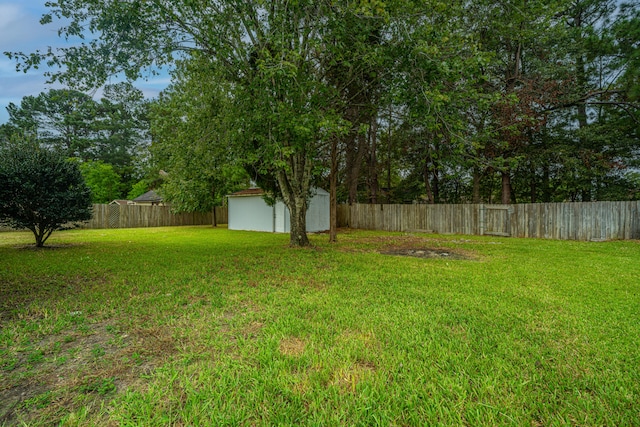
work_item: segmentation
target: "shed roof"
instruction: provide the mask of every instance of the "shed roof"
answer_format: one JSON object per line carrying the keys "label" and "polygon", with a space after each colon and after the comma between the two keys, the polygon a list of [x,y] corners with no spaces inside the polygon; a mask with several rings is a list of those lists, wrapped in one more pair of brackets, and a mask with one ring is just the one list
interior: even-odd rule
{"label": "shed roof", "polygon": [[230,196],[235,196],[239,197],[244,196],[262,196],[264,193],[263,189],[259,188],[248,188],[250,189],[241,190],[234,193],[230,194]]}
{"label": "shed roof", "polygon": [[[227,196],[234,197],[257,196],[261,196],[265,194],[264,190],[260,188],[248,188],[250,189],[241,190],[233,193]],[[318,187],[314,187],[313,190],[316,195],[329,195],[329,193],[323,189]]]}

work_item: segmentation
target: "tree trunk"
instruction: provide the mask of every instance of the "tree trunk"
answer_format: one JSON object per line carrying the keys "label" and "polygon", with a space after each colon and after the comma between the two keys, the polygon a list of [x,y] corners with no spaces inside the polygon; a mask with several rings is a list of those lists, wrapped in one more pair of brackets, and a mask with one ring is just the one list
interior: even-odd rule
{"label": "tree trunk", "polygon": [[423,172],[423,178],[425,186],[426,197],[429,204],[434,204],[434,196],[432,191],[431,182],[431,172],[429,167],[430,163],[430,155],[428,155],[425,160],[425,164]]}
{"label": "tree trunk", "polygon": [[[217,228],[216,206],[215,208],[215,204],[212,208],[212,226]],[[215,202],[215,188],[212,188],[212,193],[211,191],[212,198]]]}
{"label": "tree trunk", "polygon": [[307,202],[306,197],[296,197],[293,204],[293,209],[289,206],[290,214],[290,245],[302,247],[305,246],[309,246],[310,242],[306,233],[306,220]]}
{"label": "tree trunk", "polygon": [[536,203],[537,197],[537,187],[534,176],[532,177],[530,181],[530,203]]}
{"label": "tree trunk", "polygon": [[377,117],[373,116],[369,130],[369,147],[370,151],[369,162],[369,179],[370,201],[373,204],[377,204],[378,200],[378,180],[377,157],[377,129],[378,131]]}
{"label": "tree trunk", "polygon": [[38,247],[43,247],[44,245],[43,236],[39,233],[34,232],[36,242],[35,246]]}
{"label": "tree trunk", "polygon": [[391,204],[391,163],[392,143],[391,130],[392,116],[390,110],[388,119],[387,144],[387,154],[386,177],[386,195],[387,203]]}
{"label": "tree trunk", "polygon": [[312,162],[308,160],[303,152],[290,155],[286,160],[290,167],[286,170],[283,169],[277,172],[277,179],[282,195],[284,203],[288,207],[290,214],[290,242],[291,246],[307,246],[310,244],[306,231],[307,198],[310,190],[311,172]]}
{"label": "tree trunk", "polygon": [[548,203],[551,201],[551,197],[550,174],[550,167],[548,163],[546,163],[543,168],[542,189],[542,200],[544,203]]}
{"label": "tree trunk", "polygon": [[473,168],[473,203],[476,204],[481,204],[480,186],[481,174],[480,170],[477,166]]}
{"label": "tree trunk", "polygon": [[331,145],[331,154],[330,183],[330,225],[329,242],[333,243],[337,241],[337,192],[338,170],[338,141],[336,137],[333,137]]}
{"label": "tree trunk", "polygon": [[434,161],[433,176],[433,182],[432,186],[433,198],[433,202],[435,203],[439,203],[440,201],[440,184],[439,180],[438,167],[436,163]]}
{"label": "tree trunk", "polygon": [[502,183],[502,189],[501,204],[511,204],[511,178],[508,170],[501,173]]}
{"label": "tree trunk", "polygon": [[49,228],[37,225],[29,228],[34,235],[36,241],[35,246],[39,248],[44,246],[44,244],[54,230],[53,228]]}
{"label": "tree trunk", "polygon": [[357,141],[352,147],[346,149],[351,151],[351,161],[346,163],[346,169],[348,189],[349,204],[357,203],[358,199],[357,195],[358,189],[358,184],[364,153],[364,148],[366,141],[365,135],[359,134],[355,137],[354,142]]}
{"label": "tree trunk", "polygon": [[[579,90],[585,94],[588,90],[588,82],[585,57],[579,51],[576,56],[576,77]],[[578,125],[580,130],[587,128],[588,124],[587,106],[585,102],[577,103],[577,117]],[[582,10],[578,9],[577,14],[574,18],[574,26],[581,29],[583,25],[583,19]],[[591,191],[584,188],[580,190],[581,202],[591,201]],[[580,132],[580,136],[579,140],[581,149],[588,150],[589,142],[585,137],[583,132]],[[588,161],[583,160],[586,171],[584,178],[586,180],[591,181],[591,167]]]}

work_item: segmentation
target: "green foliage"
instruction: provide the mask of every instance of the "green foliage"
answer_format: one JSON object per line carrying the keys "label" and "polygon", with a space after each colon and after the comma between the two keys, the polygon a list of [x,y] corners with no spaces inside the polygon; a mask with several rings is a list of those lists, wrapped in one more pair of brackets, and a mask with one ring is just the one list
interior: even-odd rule
{"label": "green foliage", "polygon": [[135,159],[142,155],[149,139],[149,125],[147,119],[147,103],[143,97],[142,92],[127,82],[104,86],[104,97],[99,101],[94,101],[90,96],[78,91],[66,89],[53,89],[35,96],[25,96],[18,107],[14,104],[8,105],[9,120],[0,130],[0,140],[3,134],[10,138],[11,134],[26,134],[34,138],[42,145],[62,152],[68,157],[74,157],[86,161],[97,160],[111,165],[122,180],[126,189],[132,184],[137,175]]}
{"label": "green foliage", "polygon": [[161,191],[165,199],[171,203],[172,209],[177,212],[207,212],[223,203],[225,195],[248,185],[249,181],[243,167],[243,160],[234,152],[229,127],[231,102],[225,85],[209,73],[205,67],[206,62],[193,60],[180,62],[174,71],[174,82],[151,107],[150,117],[154,132],[154,141],[150,149],[156,169],[162,170],[164,175]]}
{"label": "green foliage", "polygon": [[614,41],[618,55],[616,63],[625,72],[620,80],[620,87],[624,90],[628,100],[636,102],[640,101],[640,52],[638,48],[640,41],[640,9],[637,4],[629,2],[623,2],[620,15],[613,26],[611,36]]}
{"label": "green foliage", "polygon": [[22,99],[19,107],[11,102],[7,108],[9,115],[8,125],[14,128],[20,133],[29,135],[36,139],[43,146],[63,152],[68,157],[89,158],[91,133],[96,110],[96,103],[87,95],[78,91],[63,89],[53,89],[35,96],[27,96]]}
{"label": "green foliage", "polygon": [[148,118],[148,102],[144,98],[142,92],[127,82],[104,86],[104,96],[96,106],[97,112],[93,124],[94,134],[91,142],[93,158],[112,165],[116,173],[121,176],[125,188],[129,188],[136,181],[137,175],[141,172],[135,162],[146,153],[150,140],[150,126]]}
{"label": "green foliage", "polygon": [[26,228],[32,231],[35,237],[37,247],[42,247],[53,231],[61,229],[71,222],[91,219],[91,191],[84,181],[76,163],[66,160],[62,154],[43,148],[32,142],[25,142],[0,149],[0,218],[0,222],[16,228]]}
{"label": "green foliage", "polygon": [[[210,2],[189,0],[108,2],[97,0],[68,0],[49,3],[50,11],[41,21],[46,25],[58,19],[64,24],[59,34],[79,41],[72,46],[29,54],[9,53],[23,70],[45,63],[63,66],[49,77],[75,88],[97,88],[117,74],[133,79],[167,64],[174,69],[172,84],[153,111],[156,165],[169,173],[163,189],[178,210],[196,211],[218,203],[243,166],[251,179],[286,202],[292,215],[292,244],[305,244],[306,238],[300,229],[310,184],[336,178],[339,198],[347,201],[510,202],[564,200],[585,201],[601,197],[624,197],[618,177],[636,166],[638,158],[640,110],[639,3],[608,0],[559,0],[444,2],[438,0],[342,1],[283,1]],[[71,153],[111,163],[128,186],[138,179],[128,160],[140,146],[125,141],[145,140],[145,104],[127,83],[105,90],[106,100],[92,107],[98,114],[95,151],[85,150],[82,128],[85,113],[73,110]],[[21,129],[34,129],[31,116],[15,116]],[[0,130],[0,135],[10,133],[12,124]]]}
{"label": "green foliage", "polygon": [[127,195],[127,200],[132,200],[140,196],[148,191],[149,191],[149,183],[145,180],[141,180],[139,181],[133,185],[131,189]]}
{"label": "green foliage", "polygon": [[113,166],[100,161],[88,161],[80,164],[80,170],[86,183],[91,190],[92,198],[93,203],[108,203],[113,200],[121,197],[121,178],[114,170]]}

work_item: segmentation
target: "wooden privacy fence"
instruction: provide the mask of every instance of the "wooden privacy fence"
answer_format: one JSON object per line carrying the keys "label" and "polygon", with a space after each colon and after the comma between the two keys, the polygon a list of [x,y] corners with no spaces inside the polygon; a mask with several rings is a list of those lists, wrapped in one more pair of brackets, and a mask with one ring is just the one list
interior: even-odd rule
{"label": "wooden privacy fence", "polygon": [[[168,206],[121,205],[93,204],[93,215],[91,220],[83,224],[81,228],[94,229],[117,228],[156,227],[165,226],[202,225],[208,225],[212,224],[212,212],[204,213],[192,213],[172,214]],[[225,224],[228,220],[226,207],[216,207],[216,215],[217,223],[221,224]]]}
{"label": "wooden privacy fence", "polygon": [[640,239],[640,200],[631,202],[604,202],[558,203],[503,205],[475,204],[452,204],[372,205],[363,204],[343,205],[338,206],[338,226],[365,229],[393,231],[421,231],[446,234],[490,235],[573,240]]}

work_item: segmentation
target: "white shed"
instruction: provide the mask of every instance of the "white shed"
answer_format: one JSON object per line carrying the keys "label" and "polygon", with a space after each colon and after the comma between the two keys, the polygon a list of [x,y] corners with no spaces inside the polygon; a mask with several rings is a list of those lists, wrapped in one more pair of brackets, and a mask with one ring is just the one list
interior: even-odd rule
{"label": "white shed", "polygon": [[[264,190],[257,188],[252,188],[234,193],[228,196],[228,230],[246,230],[289,233],[290,229],[290,216],[288,208],[282,201],[277,201],[274,206],[267,205],[263,198]],[[306,232],[316,232],[329,230],[329,193],[319,188],[315,188],[311,191],[313,195],[310,200],[306,216]]]}

